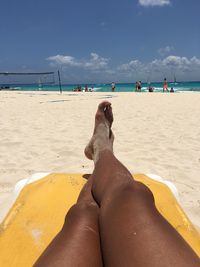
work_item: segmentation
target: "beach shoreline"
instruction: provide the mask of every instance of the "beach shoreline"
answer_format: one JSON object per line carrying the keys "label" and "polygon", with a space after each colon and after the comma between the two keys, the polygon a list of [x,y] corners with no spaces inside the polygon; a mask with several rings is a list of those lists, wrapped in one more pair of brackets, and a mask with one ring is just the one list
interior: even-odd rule
{"label": "beach shoreline", "polygon": [[63,92],[63,94],[53,91],[0,91],[0,131],[1,135],[0,144],[0,204],[2,208],[0,215],[1,221],[8,208],[13,189],[16,182],[33,174],[39,172],[92,173],[93,163],[84,157],[83,151],[92,134],[94,122],[94,115],[98,104],[105,99],[112,103],[114,115],[113,130],[115,134],[114,150],[116,155],[132,173],[151,173],[156,174],[174,183],[179,191],[181,205],[195,226],[200,227],[200,185],[199,181],[200,165],[199,145],[200,131],[199,117],[200,111],[200,92],[193,94],[184,93],[166,94],[122,92],[118,93],[104,92]]}
{"label": "beach shoreline", "polygon": [[[28,91],[32,91],[43,92],[47,91],[49,92],[53,91],[54,92],[58,92],[61,90],[64,92],[80,91],[78,90],[84,91],[86,88],[86,91],[103,92],[112,92],[112,83],[90,83],[68,84],[62,83],[60,87],[57,83],[47,84],[38,84],[37,82],[34,84],[19,84],[21,83],[13,84],[15,83],[10,84],[13,78],[11,76],[8,83],[0,86],[0,90]],[[173,87],[173,91],[180,93],[185,92],[200,92],[200,81],[187,81],[171,82],[169,80],[167,84],[169,92]],[[142,81],[141,86],[141,92],[149,92],[149,89],[154,92],[163,92],[163,81],[158,82],[148,81]],[[133,92],[137,91],[136,86],[137,82],[127,83],[123,83],[115,82],[115,92]]]}

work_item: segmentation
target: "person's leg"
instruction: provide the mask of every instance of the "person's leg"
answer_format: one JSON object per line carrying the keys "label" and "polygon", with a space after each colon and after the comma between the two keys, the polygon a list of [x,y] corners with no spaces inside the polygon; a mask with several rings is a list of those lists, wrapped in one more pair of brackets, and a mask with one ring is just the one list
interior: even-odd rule
{"label": "person's leg", "polygon": [[77,202],[69,211],[66,217],[64,225],[60,232],[53,240],[37,261],[33,267],[65,267],[63,266],[72,267],[102,267],[102,259],[100,245],[99,233],[98,220],[99,208],[92,196],[91,191],[91,186],[92,182],[90,178],[83,188],[80,194]]}
{"label": "person's leg", "polygon": [[105,266],[114,267],[122,266],[125,267],[129,266],[140,267],[187,267],[199,267],[200,263],[198,258],[194,252],[178,233],[162,216],[156,209],[153,196],[150,190],[144,185],[138,182],[134,181],[130,173],[115,157],[112,152],[113,136],[110,128],[112,124],[113,119],[111,106],[107,101],[99,105],[95,120],[95,127],[94,134],[89,145],[85,148],[85,153],[88,158],[94,160],[95,168],[92,177],[93,181],[92,190],[93,196],[100,206],[99,222],[100,226],[101,248]]}

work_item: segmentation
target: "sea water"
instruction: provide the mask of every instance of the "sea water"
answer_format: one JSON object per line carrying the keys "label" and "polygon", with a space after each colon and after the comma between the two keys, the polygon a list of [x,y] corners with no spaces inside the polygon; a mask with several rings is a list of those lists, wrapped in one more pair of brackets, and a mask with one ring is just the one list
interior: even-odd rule
{"label": "sea water", "polygon": [[[200,82],[179,82],[175,83],[173,82],[169,82],[168,84],[168,88],[169,90],[172,86],[173,87],[175,92],[200,92]],[[58,91],[60,90],[58,85],[37,85],[39,84],[34,85],[18,84],[16,85],[12,84],[11,88],[16,90],[29,91]],[[101,83],[97,84],[93,83],[95,84],[87,84],[88,89],[93,91],[102,92],[110,92],[111,90],[111,83]],[[134,92],[135,90],[135,83],[116,83],[116,87],[115,91],[118,92]],[[154,82],[150,84],[146,83],[142,83],[142,92],[148,92],[148,87],[150,86],[154,88],[154,92],[162,92],[163,88],[163,83],[161,82]],[[62,90],[65,91],[72,91],[78,86],[82,86],[80,87],[84,90],[86,84],[62,84]]]}

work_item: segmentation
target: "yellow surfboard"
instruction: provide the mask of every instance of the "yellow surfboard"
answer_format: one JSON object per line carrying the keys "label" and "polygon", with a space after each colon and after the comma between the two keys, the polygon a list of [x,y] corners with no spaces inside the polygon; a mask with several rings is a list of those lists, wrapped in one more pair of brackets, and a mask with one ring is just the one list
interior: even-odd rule
{"label": "yellow surfboard", "polygon": [[[0,266],[7,267],[31,267],[44,250],[55,236],[61,229],[63,225],[65,216],[70,207],[75,203],[81,189],[86,181],[81,174],[57,174],[53,173],[48,175],[41,179],[26,185],[22,190],[16,200],[0,227]],[[194,227],[182,209],[168,186],[162,182],[156,181],[143,174],[138,174],[133,176],[137,180],[142,182],[150,188],[154,195],[157,208],[161,213],[173,226],[182,236],[200,257],[200,235]]]}

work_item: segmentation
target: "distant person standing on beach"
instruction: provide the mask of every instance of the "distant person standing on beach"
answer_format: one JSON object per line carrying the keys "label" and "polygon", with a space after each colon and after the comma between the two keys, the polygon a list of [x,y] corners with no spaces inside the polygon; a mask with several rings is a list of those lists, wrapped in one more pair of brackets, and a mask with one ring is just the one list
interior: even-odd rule
{"label": "distant person standing on beach", "polygon": [[163,92],[168,92],[168,85],[167,80],[168,79],[164,78],[163,87]]}
{"label": "distant person standing on beach", "polygon": [[115,92],[115,86],[116,88],[115,83],[116,82],[112,82],[111,86],[112,90],[112,92]]}
{"label": "distant person standing on beach", "polygon": [[136,81],[135,86],[135,90],[137,93],[138,89],[138,81]]}
{"label": "distant person standing on beach", "polygon": [[85,85],[85,92],[88,92],[88,87],[89,86]]}
{"label": "distant person standing on beach", "polygon": [[138,83],[138,92],[141,92],[142,84],[142,82],[140,80]]}

